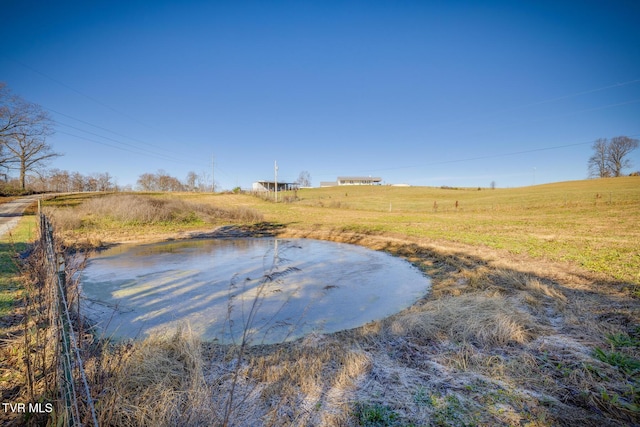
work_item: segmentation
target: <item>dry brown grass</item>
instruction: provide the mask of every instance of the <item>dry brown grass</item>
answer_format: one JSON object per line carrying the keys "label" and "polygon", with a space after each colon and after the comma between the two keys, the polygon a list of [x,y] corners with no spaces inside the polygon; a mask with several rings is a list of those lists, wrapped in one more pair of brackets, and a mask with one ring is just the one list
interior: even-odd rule
{"label": "dry brown grass", "polygon": [[103,354],[102,371],[110,373],[109,377],[101,379],[107,384],[97,384],[93,387],[104,386],[99,415],[102,425],[133,426],[209,425],[216,415],[215,408],[211,404],[211,392],[205,382],[200,342],[188,330],[180,329],[174,335],[166,337],[162,336],[153,336],[133,346],[121,347]]}
{"label": "dry brown grass", "polygon": [[531,315],[509,299],[497,293],[491,294],[484,293],[477,295],[466,294],[458,297],[445,297],[436,301],[430,301],[415,312],[400,316],[393,322],[392,331],[397,334],[402,335],[423,346],[434,341],[450,340],[456,343],[463,343],[468,342],[481,346],[502,346],[516,343],[521,344],[528,342],[537,335],[535,321]]}
{"label": "dry brown grass", "polygon": [[175,197],[165,197],[145,195],[121,194],[113,194],[87,199],[76,209],[51,209],[47,212],[54,218],[57,227],[62,230],[72,230],[93,225],[105,225],[103,221],[111,221],[125,225],[172,224],[212,223],[220,220],[247,223],[262,221],[264,216],[252,208],[240,206],[223,207],[208,203],[201,203],[183,200]]}
{"label": "dry brown grass", "polygon": [[[256,347],[240,355],[236,351],[238,347],[205,345],[206,354],[202,353],[201,343],[185,328],[169,337],[154,336],[135,344],[119,344],[103,354],[100,369],[103,375],[96,389],[102,388],[99,409],[101,425],[128,426],[223,425],[227,417],[229,426],[327,425],[340,420],[344,422],[350,418],[349,398],[358,379],[368,372],[371,362],[367,354],[326,337],[313,338],[297,343],[278,346]],[[238,382],[233,386],[235,373],[239,373]],[[233,401],[229,402],[233,388]]]}

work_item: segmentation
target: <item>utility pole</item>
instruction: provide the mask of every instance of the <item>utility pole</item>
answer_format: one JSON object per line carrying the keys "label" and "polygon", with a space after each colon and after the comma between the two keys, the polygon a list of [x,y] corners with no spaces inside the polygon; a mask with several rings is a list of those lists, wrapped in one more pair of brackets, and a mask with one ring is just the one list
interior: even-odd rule
{"label": "utility pole", "polygon": [[215,193],[215,188],[214,171],[214,156],[212,153],[212,193]]}
{"label": "utility pole", "polygon": [[277,184],[277,180],[278,170],[277,161],[274,161],[274,175],[275,179],[274,180],[275,200],[276,204],[278,200],[277,192],[278,190]]}

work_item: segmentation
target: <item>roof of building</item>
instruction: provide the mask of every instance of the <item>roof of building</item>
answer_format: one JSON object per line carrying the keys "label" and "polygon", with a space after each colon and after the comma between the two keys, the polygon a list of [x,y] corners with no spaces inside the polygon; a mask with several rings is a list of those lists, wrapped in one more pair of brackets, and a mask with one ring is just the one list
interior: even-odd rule
{"label": "roof of building", "polygon": [[[275,181],[273,180],[259,180],[254,182],[257,182],[255,183],[268,184],[275,184]],[[293,182],[277,181],[277,184],[280,185],[286,185],[284,184],[293,185],[297,185],[297,183]]]}
{"label": "roof of building", "polygon": [[381,181],[382,179],[381,177],[361,176],[343,176],[336,178],[340,181],[341,180],[348,180],[367,181]]}

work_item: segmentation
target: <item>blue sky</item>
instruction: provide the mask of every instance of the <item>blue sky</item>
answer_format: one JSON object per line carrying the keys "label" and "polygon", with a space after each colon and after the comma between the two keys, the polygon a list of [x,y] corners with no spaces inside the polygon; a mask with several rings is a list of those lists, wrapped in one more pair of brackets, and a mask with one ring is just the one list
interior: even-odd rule
{"label": "blue sky", "polygon": [[[141,173],[163,170],[183,180],[189,171],[211,175],[212,156],[216,183],[222,188],[249,187],[253,181],[272,178],[274,161],[278,162],[280,180],[294,181],[301,171],[309,171],[314,185],[345,175],[379,175],[385,183],[439,186],[487,186],[510,187],[586,178],[590,144],[597,138],[626,135],[640,138],[640,2],[634,1],[507,1],[503,2],[425,1],[222,2],[202,1],[57,1],[4,0],[0,28],[0,78],[15,93],[46,108],[57,122],[56,134],[48,140],[63,155],[50,166],[83,173],[109,172],[120,185],[134,184]],[[640,170],[640,149],[632,154],[633,170]]]}

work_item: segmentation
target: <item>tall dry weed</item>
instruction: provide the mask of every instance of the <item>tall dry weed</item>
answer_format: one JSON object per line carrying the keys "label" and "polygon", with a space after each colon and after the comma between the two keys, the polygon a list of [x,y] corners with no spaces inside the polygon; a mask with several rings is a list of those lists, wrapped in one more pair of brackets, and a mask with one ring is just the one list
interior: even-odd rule
{"label": "tall dry weed", "polygon": [[218,221],[261,222],[264,216],[256,210],[244,206],[223,207],[210,204],[192,202],[179,199],[175,197],[154,197],[146,195],[117,194],[88,199],[75,209],[51,209],[46,213],[52,217],[58,230],[74,230],[93,223],[98,223],[105,219],[129,225],[139,225],[173,223],[186,224],[197,222],[212,223]]}
{"label": "tall dry weed", "polygon": [[209,425],[216,415],[211,405],[211,391],[205,383],[200,341],[186,328],[180,328],[171,336],[152,336],[137,344],[132,345],[125,356],[113,358],[119,365],[110,367],[113,373],[109,386],[104,390],[105,395],[102,400],[110,403],[101,407],[101,417],[106,425],[129,426],[151,425],[158,426],[183,425]]}
{"label": "tall dry weed", "polygon": [[437,340],[441,341],[446,340],[459,343],[470,342],[480,346],[499,346],[513,344],[521,344],[527,342],[536,336],[535,325],[535,319],[527,312],[519,307],[509,299],[499,294],[488,294],[467,294],[456,297],[445,297],[436,301],[430,301],[417,312],[411,312],[400,317],[392,323],[392,332],[404,335],[420,344],[425,344]]}

